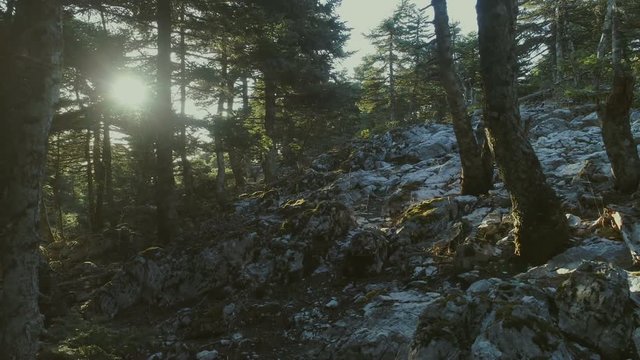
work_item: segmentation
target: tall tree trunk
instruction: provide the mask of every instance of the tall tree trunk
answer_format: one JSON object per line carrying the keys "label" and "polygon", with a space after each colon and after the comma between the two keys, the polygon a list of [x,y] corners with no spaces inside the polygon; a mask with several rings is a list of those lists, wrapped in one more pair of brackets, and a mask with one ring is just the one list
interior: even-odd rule
{"label": "tall tree trunk", "polygon": [[505,184],[511,195],[513,216],[516,234],[516,252],[524,262],[539,264],[544,262],[564,248],[568,241],[568,226],[559,199],[547,183],[539,161],[521,126],[516,87],[517,63],[515,32],[517,9],[517,0],[478,0],[477,6],[479,34],[480,63],[485,95],[484,114],[487,136],[497,164]]}
{"label": "tall tree trunk", "polygon": [[397,97],[396,90],[395,67],[395,58],[394,49],[395,35],[392,29],[389,38],[388,58],[389,76],[389,91],[390,97],[389,99],[391,122],[394,122],[398,120]]}
{"label": "tall tree trunk", "polygon": [[282,156],[282,162],[288,166],[297,168],[297,156],[292,145],[294,144],[295,138],[295,132],[294,134],[295,126],[293,120],[288,112],[284,111],[282,116],[281,121],[283,125],[281,148]]}
{"label": "tall tree trunk", "polygon": [[606,54],[608,42],[611,38],[612,20],[613,9],[615,6],[616,0],[607,0],[607,6],[600,39],[598,44],[597,51],[597,60],[603,60]]}
{"label": "tall tree trunk", "polygon": [[[418,86],[420,82],[421,75],[420,74],[421,51],[416,51],[413,60],[414,64],[413,65],[413,78],[412,91],[410,103],[410,115],[412,121],[417,121],[418,95]],[[421,38],[421,31],[423,30],[422,17],[418,17],[414,32],[414,44],[420,44]]]}
{"label": "tall tree trunk", "polygon": [[157,222],[158,240],[162,243],[168,243],[173,241],[177,217],[174,196],[173,157],[172,152],[174,132],[174,126],[171,93],[171,19],[172,5],[170,0],[157,0],[157,17],[158,31],[157,44],[158,48],[157,63],[157,84],[156,107],[156,146],[157,168],[156,200],[157,204]]}
{"label": "tall tree trunk", "polygon": [[[227,143],[226,146],[229,157],[229,161],[233,174],[236,188],[241,188],[245,186],[244,174],[243,169],[242,160],[242,156],[237,148],[231,144]],[[230,78],[227,84],[227,114],[229,114],[229,119],[231,119],[231,115],[233,111],[233,108],[235,100],[235,85],[236,79],[232,79]]]}
{"label": "tall tree trunk", "polygon": [[57,135],[55,143],[55,156],[54,167],[53,192],[56,214],[56,219],[58,230],[58,234],[60,239],[64,239],[64,226],[62,204],[61,192],[62,178],[62,168],[61,143],[62,141],[60,135]]}
{"label": "tall tree trunk", "polygon": [[[132,150],[136,163],[134,181],[136,192],[135,201],[137,205],[147,205],[155,200],[157,190],[152,181],[155,177],[157,171],[156,158],[154,150],[155,133],[149,133],[148,127],[140,126],[136,128],[135,136],[131,138],[135,140],[132,144]],[[148,121],[154,121],[150,119]]]}
{"label": "tall tree trunk", "polygon": [[270,143],[269,148],[265,157],[263,164],[265,178],[265,182],[269,183],[275,181],[277,176],[277,166],[278,156],[276,144],[276,129],[275,125],[276,119],[276,88],[275,83],[267,73],[264,77],[265,125],[265,129],[267,137]]}
{"label": "tall tree trunk", "polygon": [[94,233],[100,232],[102,230],[104,223],[104,201],[105,179],[102,155],[101,128],[101,124],[98,120],[93,130],[93,158],[95,182],[95,194],[96,192],[95,205],[93,215],[93,224],[92,226]]}
{"label": "tall tree trunk", "polygon": [[[100,208],[99,226],[102,227],[105,219],[113,226],[116,221],[114,217],[114,207],[112,171],[112,153],[111,144],[110,127],[108,119],[108,115],[104,108],[102,112],[103,120],[102,155],[102,175],[101,173],[104,189],[104,195],[101,195],[103,198],[99,204]],[[102,31],[105,36],[109,35],[105,13],[103,5],[99,5],[99,11],[102,27]]]}
{"label": "tall tree trunk", "polygon": [[85,152],[86,170],[87,192],[87,211],[88,221],[90,229],[89,229],[93,234],[94,228],[94,207],[95,209],[94,192],[93,163],[91,156],[91,146],[92,132],[90,128],[86,130],[85,141]]}
{"label": "tall tree trunk", "polygon": [[233,76],[229,75],[227,76],[231,77],[228,79],[226,91],[226,96],[227,94],[226,100],[227,104],[226,105],[227,117],[231,117],[234,108],[235,96],[235,80],[237,79],[230,78]]}
{"label": "tall tree trunk", "polygon": [[46,206],[43,196],[40,200],[40,217],[41,225],[40,223],[41,234],[45,237],[47,242],[54,242],[56,238],[53,233]]}
{"label": "tall tree trunk", "polygon": [[0,134],[0,201],[0,263],[3,288],[0,294],[0,347],[4,359],[36,359],[43,320],[38,308],[39,285],[38,280],[38,266],[41,260],[38,246],[41,240],[39,233],[39,205],[42,197],[41,186],[45,170],[47,139],[53,114],[53,106],[57,101],[61,75],[60,69],[62,46],[62,6],[58,0],[21,0],[16,3],[16,10],[11,23],[8,27],[9,35],[1,45],[0,51],[7,56],[0,56],[0,69],[2,80],[0,84],[0,111],[3,121],[3,130]]}
{"label": "tall tree trunk", "polygon": [[242,93],[243,117],[246,118],[250,115],[251,109],[250,110],[249,95],[249,89],[247,76],[243,76],[242,79]]}
{"label": "tall tree trunk", "polygon": [[594,87],[597,94],[600,94],[602,73],[605,67],[605,58],[608,44],[611,40],[612,36],[613,16],[613,12],[616,5],[616,0],[608,0],[606,11],[603,23],[601,36],[598,44],[596,53],[597,59],[594,81]]}
{"label": "tall tree trunk", "polygon": [[453,59],[451,51],[451,38],[446,0],[432,0],[432,5],[434,9],[434,22],[437,45],[437,52],[440,70],[440,80],[447,94],[447,98],[452,117],[454,130],[458,144],[462,168],[462,194],[478,195],[486,193],[492,188],[493,169],[489,166],[485,166],[482,156],[482,149],[476,140],[468,113],[465,104],[463,92],[458,76],[455,72]]}
{"label": "tall tree trunk", "polygon": [[246,175],[244,169],[244,161],[243,157],[238,148],[232,146],[229,150],[229,155],[230,165],[232,169],[235,181],[235,185],[237,189],[243,189],[246,185]]}
{"label": "tall tree trunk", "polygon": [[607,99],[604,111],[601,112],[603,140],[607,155],[611,163],[613,177],[616,189],[624,193],[632,193],[637,190],[640,179],[640,163],[635,142],[632,135],[630,125],[630,109],[633,102],[634,78],[630,72],[625,71],[614,74],[613,87]]}
{"label": "tall tree trunk", "polygon": [[[229,158],[235,181],[236,187],[240,189],[246,186],[245,158],[240,149],[236,146],[229,146]],[[240,117],[243,121],[248,118],[250,114],[249,101],[248,81],[246,76],[243,76],[241,80],[242,84],[242,111]]]}
{"label": "tall tree trunk", "polygon": [[225,195],[225,186],[226,178],[225,180],[226,167],[224,159],[224,145],[222,135],[222,126],[221,122],[224,115],[224,108],[225,100],[224,93],[221,92],[218,102],[217,118],[214,121],[214,142],[216,157],[217,168],[216,183],[216,193],[221,197]]}
{"label": "tall tree trunk", "polygon": [[[95,204],[94,203],[94,196],[93,173],[91,154],[91,146],[92,132],[90,127],[88,127],[85,137],[84,155],[84,159],[87,165],[86,166],[87,196],[87,214],[90,233],[93,232],[94,218],[93,213]],[[79,84],[80,80],[77,75],[74,84],[74,90],[76,101],[80,109],[84,114],[86,123],[90,122],[89,114],[81,98],[79,92]]]}
{"label": "tall tree trunk", "polygon": [[623,63],[623,52],[619,27],[619,9],[613,0],[611,37],[612,49],[612,64],[614,71],[613,87],[607,99],[604,110],[600,114],[602,121],[602,134],[606,152],[611,163],[615,186],[620,191],[624,193],[632,193],[637,190],[640,179],[640,160],[630,126],[630,110],[634,97],[634,87],[635,81],[632,73],[627,65]]}
{"label": "tall tree trunk", "polygon": [[112,227],[114,226],[116,221],[115,216],[114,194],[113,183],[112,156],[111,138],[109,121],[106,118],[103,124],[103,146],[102,150],[103,156],[104,180],[105,184],[105,202],[106,206],[105,211],[106,219]]}
{"label": "tall tree trunk", "polygon": [[[186,109],[186,90],[188,79],[187,80],[186,63],[186,52],[185,29],[183,24],[180,30],[180,72],[181,76],[180,87],[180,116],[183,121],[180,127],[180,135],[179,148],[182,170],[182,176],[185,198],[188,206],[191,204],[193,192],[193,182],[192,178],[191,165],[187,155],[187,142]],[[182,25],[185,21],[185,10],[184,5],[181,5],[181,12],[180,16]]]}
{"label": "tall tree trunk", "polygon": [[217,116],[214,120],[214,142],[216,157],[217,168],[216,185],[216,191],[219,197],[223,198],[225,195],[226,171],[226,167],[224,159],[224,142],[222,132],[222,122],[225,117],[225,104],[227,100],[226,88],[226,84],[224,81],[228,76],[228,67],[229,67],[226,49],[223,48],[222,51],[220,63],[221,67],[221,78],[222,80],[219,84],[219,94],[217,112]]}
{"label": "tall tree trunk", "polygon": [[566,18],[565,14],[566,10],[565,0],[557,0],[555,7],[555,46],[556,62],[555,66],[556,70],[556,82],[562,81],[564,77],[565,45],[564,43],[566,27]]}
{"label": "tall tree trunk", "polygon": [[622,39],[620,31],[619,16],[621,15],[616,1],[612,0],[611,29],[611,60],[614,73],[619,74],[624,72],[623,63],[623,52]]}

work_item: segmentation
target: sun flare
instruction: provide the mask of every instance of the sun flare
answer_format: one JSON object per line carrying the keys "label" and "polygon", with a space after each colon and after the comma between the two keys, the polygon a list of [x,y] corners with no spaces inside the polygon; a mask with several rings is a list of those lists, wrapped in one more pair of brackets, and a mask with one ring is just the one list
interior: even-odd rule
{"label": "sun flare", "polygon": [[109,92],[111,99],[121,106],[133,108],[139,107],[145,104],[148,98],[148,87],[140,78],[130,75],[121,75],[114,79],[110,87],[110,91]]}

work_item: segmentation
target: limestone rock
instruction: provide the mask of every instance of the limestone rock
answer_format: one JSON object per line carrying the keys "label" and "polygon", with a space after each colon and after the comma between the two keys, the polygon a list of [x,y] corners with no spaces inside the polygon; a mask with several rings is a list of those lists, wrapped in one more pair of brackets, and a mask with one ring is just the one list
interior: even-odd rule
{"label": "limestone rock", "polygon": [[[538,358],[553,359],[598,358],[596,354],[603,348],[587,349],[573,342],[573,336],[567,337],[559,325],[554,310],[558,305],[545,289],[515,280],[485,279],[474,283],[464,292],[453,290],[428,305],[421,316],[411,347],[409,359],[523,359]],[[608,307],[602,306],[588,311],[607,311]],[[628,342],[631,334],[622,334]],[[627,287],[620,284],[615,285],[617,289]],[[612,346],[620,345],[619,341]]]}
{"label": "limestone rock", "polygon": [[633,305],[631,301],[627,275],[624,271],[609,264],[600,262],[583,262],[558,289],[556,296],[556,303],[559,311],[558,320],[559,329],[586,344],[593,346],[607,358],[620,358],[624,356],[630,344],[632,333],[635,327],[632,312]]}
{"label": "limestone rock", "polygon": [[574,119],[570,122],[571,126],[577,129],[583,129],[589,127],[600,127],[600,121],[597,112],[593,112],[583,117],[578,117]]}
{"label": "limestone rock", "polygon": [[213,248],[206,248],[193,252],[186,250],[171,253],[161,248],[150,248],[141,253],[129,262],[124,264],[122,269],[106,284],[97,290],[83,308],[93,314],[103,314],[113,318],[122,311],[140,302],[153,306],[168,307],[195,298],[209,291],[223,286],[236,279],[241,268],[251,260],[256,239],[250,237],[226,241]]}
{"label": "limestone rock", "polygon": [[560,108],[561,109],[556,109],[552,111],[551,115],[552,117],[559,118],[565,120],[570,120],[573,116],[573,111],[572,111],[568,109],[564,109]]}
{"label": "limestone rock", "polygon": [[640,262],[640,227],[638,223],[638,213],[635,209],[619,207],[610,207],[607,212],[610,214],[621,234],[624,241],[629,249],[633,259],[634,263]]}
{"label": "limestone rock", "polygon": [[534,138],[538,138],[552,133],[556,133],[564,131],[569,129],[569,125],[567,121],[563,119],[557,118],[550,118],[533,125],[530,131],[529,135]]}
{"label": "limestone rock", "polygon": [[388,255],[388,242],[384,234],[378,230],[367,230],[357,231],[351,235],[344,251],[345,253],[343,271],[346,276],[364,277],[365,276],[378,274],[381,272]]}
{"label": "limestone rock", "polygon": [[219,353],[215,350],[204,350],[202,351],[197,353],[196,355],[196,359],[199,360],[213,360],[218,359]]}
{"label": "limestone rock", "polygon": [[404,211],[400,217],[396,220],[396,225],[398,229],[398,235],[413,242],[428,242],[434,244],[440,241],[448,242],[452,240],[443,234],[448,230],[451,230],[452,223],[461,217],[462,213],[459,207],[459,203],[451,196],[446,198],[438,198],[424,201],[413,206]]}
{"label": "limestone rock", "polygon": [[329,347],[334,359],[375,359],[392,360],[400,358],[406,358],[409,350],[409,345],[413,336],[420,313],[434,300],[439,298],[439,294],[433,293],[421,293],[414,291],[398,291],[376,297],[373,301],[365,306],[364,315],[361,319],[349,325],[348,331],[334,344]]}
{"label": "limestone rock", "polygon": [[598,237],[594,237],[587,239],[577,246],[569,248],[564,252],[557,255],[545,264],[531,269],[527,272],[516,277],[518,278],[529,279],[552,278],[575,271],[584,261],[605,261],[621,268],[628,268],[632,266],[632,259],[627,247],[621,242]]}

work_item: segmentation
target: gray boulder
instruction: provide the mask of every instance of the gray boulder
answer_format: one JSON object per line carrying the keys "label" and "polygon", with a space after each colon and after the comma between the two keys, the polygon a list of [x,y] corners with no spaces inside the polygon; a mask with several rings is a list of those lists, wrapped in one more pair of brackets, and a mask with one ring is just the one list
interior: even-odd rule
{"label": "gray boulder", "polygon": [[344,250],[344,262],[343,271],[346,276],[364,277],[370,275],[375,275],[381,272],[388,255],[388,242],[382,231],[371,229],[357,231],[350,236]]}
{"label": "gray boulder", "polygon": [[347,319],[349,325],[346,333],[328,348],[332,359],[370,359],[391,360],[407,358],[411,341],[414,334],[420,313],[441,295],[434,293],[424,293],[413,291],[399,291],[378,296],[365,306],[362,318],[358,319]]}
{"label": "gray boulder", "polygon": [[453,225],[463,214],[459,202],[453,197],[447,197],[443,198],[437,198],[423,201],[406,209],[396,221],[397,232],[400,237],[414,243],[423,242],[428,242],[434,244],[441,242],[447,242],[451,240],[450,233],[453,229]]}
{"label": "gray boulder", "polygon": [[574,113],[573,114],[572,110],[566,109],[556,109],[552,111],[551,116],[557,118],[563,119],[564,120],[568,120],[572,118]]}
{"label": "gray boulder", "polygon": [[530,130],[529,135],[534,138],[540,138],[538,137],[546,136],[550,134],[557,133],[569,130],[569,124],[566,120],[558,118],[549,118],[538,123],[533,125],[533,126]]}
{"label": "gray boulder", "polygon": [[558,326],[563,332],[585,344],[592,346],[607,358],[623,358],[631,343],[631,338],[634,328],[633,309],[635,305],[631,302],[627,272],[603,262],[583,262],[558,289],[556,296],[556,305],[559,311],[558,320]]}
{"label": "gray boulder", "polygon": [[437,300],[426,308],[422,316],[411,348],[410,359],[513,359],[546,358],[566,359],[571,358],[570,345],[563,338],[558,328],[554,326],[553,316],[550,310],[552,299],[542,290],[534,286],[513,281],[507,281],[496,279],[479,280],[470,286],[466,293],[454,292]]}
{"label": "gray boulder", "polygon": [[569,124],[575,129],[583,129],[589,127],[600,127],[600,121],[597,112],[593,112],[583,117],[578,117],[572,120]]}
{"label": "gray boulder", "polygon": [[521,278],[507,280],[493,279],[478,280],[465,291],[453,290],[429,304],[421,316],[410,351],[409,359],[527,359],[534,358],[557,359],[599,359],[601,355],[607,358],[624,358],[632,351],[633,333],[636,326],[633,313],[635,305],[631,299],[626,272],[607,263],[595,262],[585,262],[570,275],[558,274],[548,278],[527,281]]}

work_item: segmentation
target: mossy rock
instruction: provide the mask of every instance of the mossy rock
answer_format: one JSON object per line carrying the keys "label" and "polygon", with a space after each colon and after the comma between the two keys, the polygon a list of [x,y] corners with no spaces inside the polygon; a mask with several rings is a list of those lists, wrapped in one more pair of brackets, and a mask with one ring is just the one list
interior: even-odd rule
{"label": "mossy rock", "polygon": [[119,327],[116,323],[105,323],[85,320],[75,313],[71,313],[65,318],[59,319],[48,331],[51,337],[39,355],[39,359],[80,360],[108,360],[125,359],[144,355],[146,345],[150,345],[156,335],[154,330],[146,328],[132,328],[128,326]]}
{"label": "mossy rock", "polygon": [[343,272],[345,276],[362,277],[379,274],[382,270],[384,264],[387,259],[388,251],[388,242],[383,233],[378,230],[363,230],[352,235],[348,246],[346,250],[343,267]]}
{"label": "mossy rock", "polygon": [[279,212],[285,215],[290,215],[294,214],[302,209],[308,209],[313,204],[303,198],[299,198],[301,199],[290,200],[286,202],[279,208]]}
{"label": "mossy rock", "polygon": [[421,242],[425,241],[436,242],[443,240],[448,241],[449,234],[454,227],[456,221],[460,218],[461,214],[458,203],[454,198],[447,197],[426,200],[410,207],[404,211],[394,223],[398,229],[398,233],[402,236],[407,237],[413,242]]}
{"label": "mossy rock", "polygon": [[239,199],[248,200],[254,200],[258,202],[261,206],[265,207],[269,207],[277,204],[280,197],[280,195],[277,190],[273,189],[269,189],[271,190],[258,191],[248,194],[243,194],[239,196]]}
{"label": "mossy rock", "polygon": [[295,236],[301,236],[315,240],[319,238],[324,238],[333,239],[345,235],[355,224],[351,209],[342,203],[334,201],[323,201],[316,203],[310,202],[303,199],[286,202],[280,209],[283,214],[289,217],[283,221],[280,231],[282,235],[287,234],[291,234]]}
{"label": "mossy rock", "polygon": [[441,209],[443,204],[450,202],[450,198],[433,198],[435,199],[426,200],[412,206],[405,210],[395,222],[396,225],[400,225],[409,222],[430,223],[438,220],[439,213],[438,210]]}

